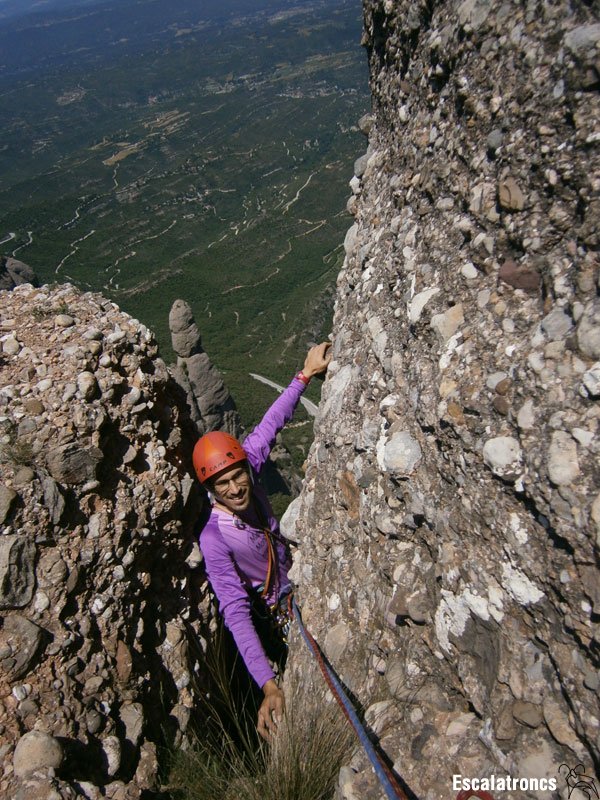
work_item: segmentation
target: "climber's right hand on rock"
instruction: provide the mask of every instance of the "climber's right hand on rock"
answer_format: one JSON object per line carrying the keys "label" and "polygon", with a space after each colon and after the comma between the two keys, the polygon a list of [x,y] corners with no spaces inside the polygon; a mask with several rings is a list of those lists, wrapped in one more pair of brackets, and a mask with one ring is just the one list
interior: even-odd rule
{"label": "climber's right hand on rock", "polygon": [[306,357],[302,372],[309,379],[316,375],[322,374],[326,371],[331,359],[331,354],[329,350],[331,346],[331,342],[324,342],[310,348]]}

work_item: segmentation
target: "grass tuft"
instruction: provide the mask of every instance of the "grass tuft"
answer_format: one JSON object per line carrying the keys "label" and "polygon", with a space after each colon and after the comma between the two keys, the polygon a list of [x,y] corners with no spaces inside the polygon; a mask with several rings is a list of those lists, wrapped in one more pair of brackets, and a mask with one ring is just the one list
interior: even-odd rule
{"label": "grass tuft", "polygon": [[289,673],[286,677],[287,710],[273,743],[269,745],[259,740],[254,727],[255,707],[250,698],[242,698],[242,707],[236,707],[228,672],[216,673],[212,664],[213,677],[224,692],[218,697],[219,692],[207,701],[207,720],[202,732],[197,731],[192,745],[173,754],[168,788],[176,800],[332,800],[340,767],[350,759],[355,741],[352,730],[334,702],[326,697],[325,687],[317,691]]}
{"label": "grass tuft", "polygon": [[32,441],[19,436],[17,427],[12,421],[8,420],[0,428],[0,463],[7,463],[16,466],[31,466],[34,462],[34,453]]}

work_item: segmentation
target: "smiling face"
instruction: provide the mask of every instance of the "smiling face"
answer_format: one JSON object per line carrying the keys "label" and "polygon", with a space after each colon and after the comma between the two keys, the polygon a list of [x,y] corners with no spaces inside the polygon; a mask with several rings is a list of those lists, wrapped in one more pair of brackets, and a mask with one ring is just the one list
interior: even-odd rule
{"label": "smiling face", "polygon": [[252,496],[252,485],[247,465],[245,463],[237,464],[222,472],[211,482],[211,488],[217,502],[228,509],[231,513],[238,514],[242,513],[248,509]]}

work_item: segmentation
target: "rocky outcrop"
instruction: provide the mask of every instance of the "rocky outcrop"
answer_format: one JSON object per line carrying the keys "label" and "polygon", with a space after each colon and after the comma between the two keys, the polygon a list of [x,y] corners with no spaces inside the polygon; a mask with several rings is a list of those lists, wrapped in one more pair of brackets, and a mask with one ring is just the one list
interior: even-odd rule
{"label": "rocky outcrop", "polygon": [[192,716],[203,678],[197,662],[202,629],[209,618],[205,587],[191,570],[200,560],[191,532],[198,512],[192,478],[185,472],[196,436],[183,394],[158,356],[153,334],[99,295],[83,294],[69,285],[54,290],[24,285],[0,294],[0,747],[4,767],[0,779],[0,796],[10,798],[111,798],[121,800],[158,797],[158,748],[179,746]]}
{"label": "rocky outcrop", "polygon": [[28,283],[37,286],[38,282],[34,272],[27,264],[11,257],[0,257],[0,290],[12,290],[15,286]]}
{"label": "rocky outcrop", "polygon": [[[600,449],[600,321],[598,301],[598,48],[600,28],[586,3],[455,2],[443,3],[365,0],[365,34],[374,100],[373,116],[361,124],[369,134],[368,152],[356,164],[349,209],[356,218],[345,240],[346,258],[339,277],[334,326],[334,359],[328,373],[304,490],[288,522],[300,544],[293,568],[305,619],[345,683],[369,709],[366,715],[387,756],[419,798],[450,798],[458,794],[452,776],[554,779],[560,791],[568,792],[560,766],[582,764],[590,776],[599,763],[598,652],[600,501],[597,466]],[[383,795],[361,751],[341,778],[339,798],[375,800]],[[301,673],[306,656],[299,643],[291,659]],[[519,797],[540,797],[532,782]]]}
{"label": "rocky outcrop", "polygon": [[182,300],[176,300],[171,308],[169,320],[173,349],[178,356],[176,365],[171,366],[172,374],[185,391],[192,419],[195,423],[200,435],[213,430],[224,430],[237,438],[241,435],[241,422],[233,399],[224,383],[220,374],[201,345],[201,336],[194,319],[190,305]]}

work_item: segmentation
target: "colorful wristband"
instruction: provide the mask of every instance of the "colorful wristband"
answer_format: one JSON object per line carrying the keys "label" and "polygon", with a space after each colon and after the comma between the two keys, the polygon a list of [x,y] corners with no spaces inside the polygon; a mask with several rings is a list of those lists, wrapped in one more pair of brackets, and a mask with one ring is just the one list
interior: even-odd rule
{"label": "colorful wristband", "polygon": [[295,378],[300,381],[306,385],[310,383],[311,378],[304,375],[305,374],[301,371],[300,371],[296,374]]}

